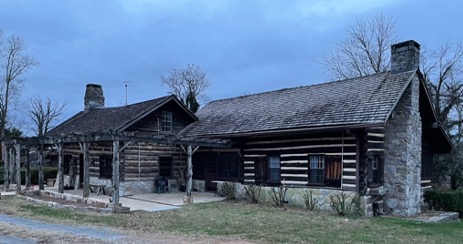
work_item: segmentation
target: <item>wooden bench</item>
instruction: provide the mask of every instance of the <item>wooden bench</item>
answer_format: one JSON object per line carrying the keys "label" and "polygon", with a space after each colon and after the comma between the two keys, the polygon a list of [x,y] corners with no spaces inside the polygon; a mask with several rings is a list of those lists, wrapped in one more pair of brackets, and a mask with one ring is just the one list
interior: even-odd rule
{"label": "wooden bench", "polygon": [[97,190],[97,196],[100,195],[101,192],[103,192],[103,195],[107,195],[105,193],[105,189],[104,189],[106,186],[106,184],[90,183],[89,186],[91,192],[94,193],[94,190],[93,192],[92,187],[95,187]]}

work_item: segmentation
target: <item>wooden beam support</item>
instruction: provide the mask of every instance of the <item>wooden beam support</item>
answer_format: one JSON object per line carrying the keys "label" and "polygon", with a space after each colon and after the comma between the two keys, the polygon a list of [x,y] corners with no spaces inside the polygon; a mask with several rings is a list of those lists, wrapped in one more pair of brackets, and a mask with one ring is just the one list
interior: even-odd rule
{"label": "wooden beam support", "polygon": [[[192,156],[196,151],[199,147],[200,146],[196,146],[193,150],[191,145],[188,145],[187,148],[187,187],[187,197],[191,197],[192,187],[193,168],[192,161]],[[183,149],[183,146],[182,147]]]}
{"label": "wooden beam support", "polygon": [[13,176],[14,170],[14,165],[15,167],[14,161],[14,157],[13,146],[11,145],[10,144],[8,152],[9,156],[8,155],[9,167],[9,173],[8,178],[9,184],[15,183],[14,182]]}
{"label": "wooden beam support", "polygon": [[90,178],[89,174],[90,170],[89,153],[89,142],[80,142],[79,145],[80,145],[83,156],[84,173],[83,178],[83,196],[84,198],[88,198],[90,193],[89,186],[90,181],[89,183]]}
{"label": "wooden beam support", "polygon": [[16,173],[16,192],[18,195],[21,191],[21,184],[20,167],[21,160],[20,155],[20,151],[21,147],[20,144],[16,144],[14,145],[15,155]]}
{"label": "wooden beam support", "polygon": [[114,139],[113,144],[113,160],[112,164],[113,168],[112,184],[113,190],[112,200],[114,204],[118,204],[119,202],[119,194],[120,176],[119,167],[120,163],[119,152],[120,154],[119,141]]}
{"label": "wooden beam support", "polygon": [[64,162],[63,147],[63,143],[56,143],[55,145],[57,149],[56,148],[58,155],[58,180],[57,178],[58,184],[58,192],[60,193],[64,193],[64,181],[63,166]]}
{"label": "wooden beam support", "polygon": [[32,185],[31,182],[31,169],[30,154],[29,156],[30,151],[30,147],[28,145],[26,148],[26,162],[25,169],[26,167],[25,178],[25,185],[26,189],[30,189]]}
{"label": "wooden beam support", "polygon": [[4,189],[5,191],[8,190],[10,185],[8,184],[10,183],[8,179],[9,179],[9,172],[10,174],[9,168],[8,151],[7,146],[3,140],[2,143],[2,152],[4,163]]}

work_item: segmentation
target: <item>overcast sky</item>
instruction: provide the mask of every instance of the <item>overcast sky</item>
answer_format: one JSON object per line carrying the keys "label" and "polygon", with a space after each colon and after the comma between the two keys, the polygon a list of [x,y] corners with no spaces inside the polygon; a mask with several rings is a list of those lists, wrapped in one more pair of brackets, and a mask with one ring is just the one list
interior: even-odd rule
{"label": "overcast sky", "polygon": [[[285,88],[324,82],[328,79],[321,66],[315,61],[331,51],[335,44],[346,37],[346,30],[359,18],[367,18],[379,12],[396,20],[397,35],[400,41],[412,39],[427,47],[432,48],[447,40],[463,40],[463,13],[463,1],[441,0],[437,1],[425,0],[408,1],[390,0],[308,0],[282,1],[262,0],[258,1],[244,0],[217,1],[211,0],[183,0],[175,1],[153,0],[125,0],[103,1],[88,0],[72,1],[48,0],[0,0],[0,26],[6,35],[15,34],[20,35],[28,47],[26,52],[36,58],[41,64],[24,74],[24,86],[21,96],[24,105],[32,97],[38,95],[69,103],[62,119],[68,118],[83,109],[83,99],[86,83],[102,84],[107,106],[120,106],[125,104],[125,89],[123,81],[128,80],[128,102],[133,103],[166,95],[167,87],[160,86],[159,75],[167,75],[171,69],[184,67],[189,63],[197,64],[206,71],[211,83],[206,95],[212,100]],[[17,125],[28,131],[27,123],[23,123],[18,119]]]}

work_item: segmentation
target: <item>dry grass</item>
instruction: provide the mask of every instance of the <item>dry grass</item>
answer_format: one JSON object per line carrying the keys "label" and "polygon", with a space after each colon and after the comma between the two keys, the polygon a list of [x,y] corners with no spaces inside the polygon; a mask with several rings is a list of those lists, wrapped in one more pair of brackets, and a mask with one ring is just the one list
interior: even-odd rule
{"label": "dry grass", "polygon": [[55,222],[78,224],[87,224],[114,227],[121,230],[130,230],[145,235],[153,234],[186,235],[198,238],[206,238],[211,237],[226,240],[247,240],[255,242],[272,243],[330,243],[334,242],[349,243],[458,243],[463,239],[463,222],[457,222],[434,224],[427,224],[399,219],[383,218],[343,218],[333,215],[315,212],[308,212],[301,209],[280,209],[254,204],[239,202],[216,202],[190,205],[177,210],[151,213],[147,212],[133,212],[123,215],[87,213],[55,209],[39,206],[31,205],[22,200],[14,198],[10,200],[1,200],[0,211],[12,214],[37,218]]}

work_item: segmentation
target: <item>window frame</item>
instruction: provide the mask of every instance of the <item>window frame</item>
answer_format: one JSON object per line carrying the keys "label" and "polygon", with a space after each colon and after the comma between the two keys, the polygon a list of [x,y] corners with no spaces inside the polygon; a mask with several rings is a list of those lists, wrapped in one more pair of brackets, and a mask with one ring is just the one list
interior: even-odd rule
{"label": "window frame", "polygon": [[241,160],[238,154],[232,153],[223,153],[218,156],[217,175],[219,180],[226,180],[230,179],[232,180],[236,180],[240,178],[240,170]]}
{"label": "window frame", "polygon": [[383,160],[380,154],[373,154],[369,156],[368,161],[367,169],[368,171],[368,183],[373,186],[378,186],[383,184]]}
{"label": "window frame", "polygon": [[[325,166],[326,162],[325,155],[323,154],[311,154],[313,155],[309,155],[308,164],[309,172],[308,179],[308,183],[314,185],[325,185]],[[314,163],[316,163],[318,167],[314,168],[312,168],[312,158],[314,158],[317,157],[317,161],[315,162],[314,160]],[[312,174],[316,172],[318,172],[317,176],[315,176]],[[313,180],[317,178],[321,178],[321,180]],[[320,167],[320,163],[322,163],[322,167]]]}
{"label": "window frame", "polygon": [[164,110],[162,111],[161,112],[161,123],[160,127],[161,132],[173,133],[173,113],[172,111]]}
{"label": "window frame", "polygon": [[[266,179],[266,183],[271,184],[278,184],[278,186],[281,182],[281,156],[279,155],[268,155],[267,158],[267,162]],[[273,159],[277,159],[277,161],[278,167],[271,167],[271,160]],[[272,176],[276,176],[277,174],[278,178],[279,179],[272,179]],[[272,174],[272,170],[276,172],[274,172]]]}

